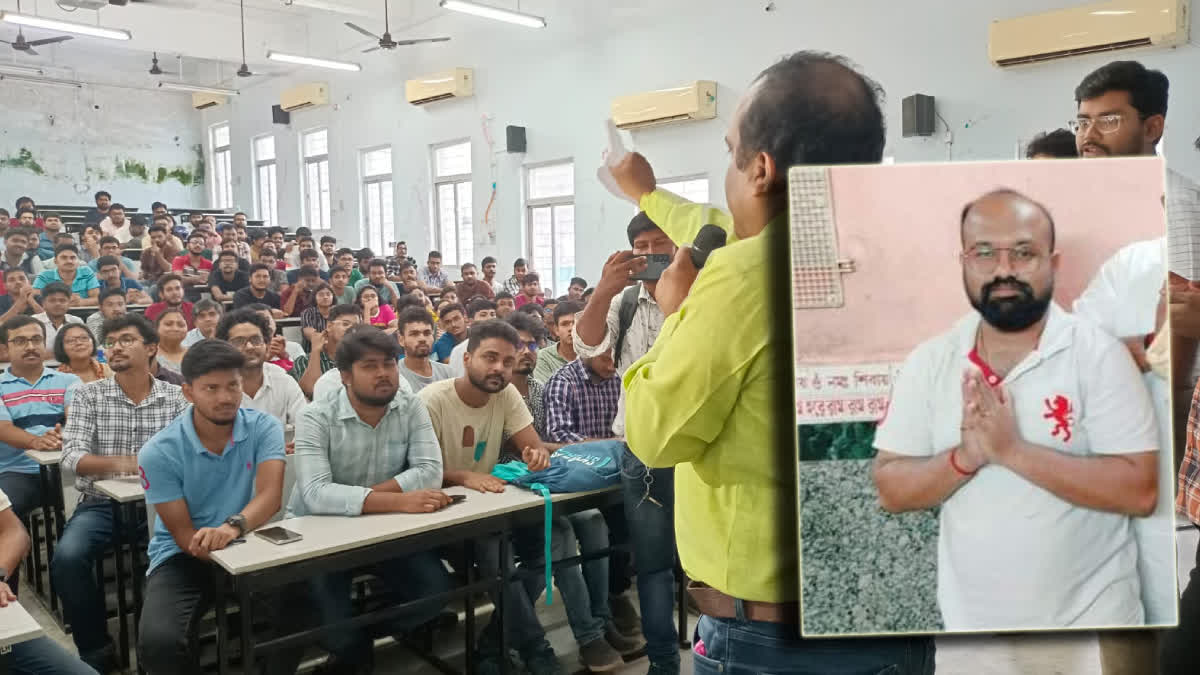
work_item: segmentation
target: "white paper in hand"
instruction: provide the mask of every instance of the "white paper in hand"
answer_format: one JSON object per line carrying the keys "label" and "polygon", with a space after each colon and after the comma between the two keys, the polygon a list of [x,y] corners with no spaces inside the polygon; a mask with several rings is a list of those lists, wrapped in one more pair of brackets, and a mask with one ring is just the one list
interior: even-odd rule
{"label": "white paper in hand", "polygon": [[613,195],[637,205],[637,201],[631,198],[621,190],[612,174],[610,169],[620,163],[628,153],[624,145],[619,131],[610,118],[606,123],[606,127],[608,139],[608,146],[603,155],[603,164],[597,171],[597,178]]}

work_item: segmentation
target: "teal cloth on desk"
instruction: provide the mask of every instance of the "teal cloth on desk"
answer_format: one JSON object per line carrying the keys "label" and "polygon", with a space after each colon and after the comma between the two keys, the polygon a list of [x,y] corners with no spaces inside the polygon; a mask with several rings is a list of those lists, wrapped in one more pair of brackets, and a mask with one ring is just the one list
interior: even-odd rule
{"label": "teal cloth on desk", "polygon": [[[552,542],[552,503],[549,489],[538,482],[519,486],[529,489],[542,495],[544,502],[544,554],[546,605],[552,605],[553,597],[551,540]],[[515,461],[505,463],[496,465],[493,469],[492,475],[508,483],[516,485],[514,481],[531,474],[525,462]]]}

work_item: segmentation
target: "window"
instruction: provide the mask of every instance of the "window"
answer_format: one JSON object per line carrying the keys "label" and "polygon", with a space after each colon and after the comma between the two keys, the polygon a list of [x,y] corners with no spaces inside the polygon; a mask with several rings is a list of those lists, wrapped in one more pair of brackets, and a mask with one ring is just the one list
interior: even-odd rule
{"label": "window", "polygon": [[564,293],[575,273],[574,182],[574,166],[572,161],[527,168],[526,190],[529,251],[527,257],[532,269],[538,272],[547,295]]}
{"label": "window", "polygon": [[275,140],[273,136],[264,136],[253,140],[253,155],[255,166],[255,192],[256,214],[259,219],[263,221],[264,226],[270,227],[277,225],[277,171],[275,145]]}
{"label": "window", "polygon": [[433,147],[434,203],[434,222],[430,239],[435,249],[441,252],[444,266],[456,266],[472,260],[474,236],[472,215],[471,148],[470,140]]}
{"label": "window", "polygon": [[213,208],[225,209],[233,207],[230,137],[230,128],[227,122],[211,127],[212,175],[212,191],[211,198]]}
{"label": "window", "polygon": [[707,176],[694,176],[684,178],[666,179],[659,182],[658,187],[669,191],[691,202],[698,203],[709,203],[709,182]]}
{"label": "window", "polygon": [[328,150],[328,129],[319,129],[302,134],[302,147],[304,170],[304,212],[306,224],[313,230],[327,230],[331,225],[329,165]]}
{"label": "window", "polygon": [[366,246],[382,255],[387,249],[385,239],[394,234],[393,190],[392,177],[392,151],[390,147],[362,151],[361,157],[361,168],[363,185],[364,223],[361,235]]}

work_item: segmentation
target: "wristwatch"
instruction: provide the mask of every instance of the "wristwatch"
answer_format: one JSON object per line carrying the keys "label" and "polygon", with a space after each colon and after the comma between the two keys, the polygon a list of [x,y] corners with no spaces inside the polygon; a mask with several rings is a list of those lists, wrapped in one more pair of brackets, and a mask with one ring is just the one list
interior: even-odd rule
{"label": "wristwatch", "polygon": [[234,527],[238,532],[238,537],[244,536],[246,529],[246,520],[245,516],[239,513],[229,517],[224,522],[224,524]]}

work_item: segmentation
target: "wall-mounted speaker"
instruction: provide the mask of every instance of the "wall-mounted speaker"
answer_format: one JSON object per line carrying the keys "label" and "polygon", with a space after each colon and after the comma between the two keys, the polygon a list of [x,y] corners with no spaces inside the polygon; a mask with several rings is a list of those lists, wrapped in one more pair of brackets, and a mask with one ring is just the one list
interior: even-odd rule
{"label": "wall-mounted speaker", "polygon": [[286,125],[290,124],[290,113],[282,109],[281,105],[277,104],[272,106],[272,120],[274,124]]}
{"label": "wall-mounted speaker", "polygon": [[935,97],[919,94],[915,94],[903,99],[902,104],[902,123],[903,137],[922,136],[930,136],[934,134],[936,129],[935,114]]}
{"label": "wall-mounted speaker", "polygon": [[524,153],[527,151],[526,128],[521,126],[510,126],[506,126],[506,151],[509,153]]}

